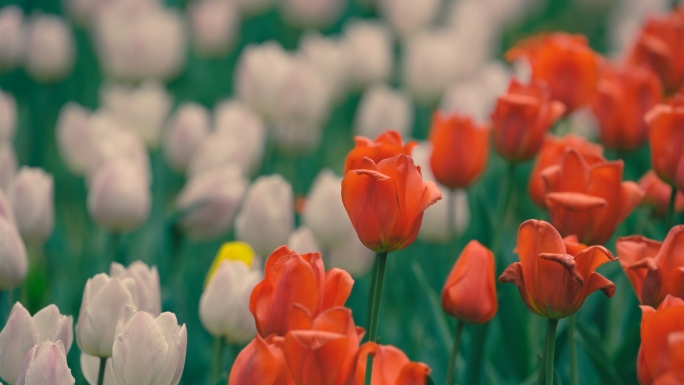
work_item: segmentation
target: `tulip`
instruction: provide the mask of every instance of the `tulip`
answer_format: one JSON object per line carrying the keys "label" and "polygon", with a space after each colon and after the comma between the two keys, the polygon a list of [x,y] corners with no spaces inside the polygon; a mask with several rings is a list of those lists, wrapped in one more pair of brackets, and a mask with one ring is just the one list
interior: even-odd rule
{"label": "tulip", "polygon": [[131,278],[111,278],[104,274],[98,274],[88,280],[85,287],[77,324],[75,328],[78,346],[83,353],[102,358],[108,358],[112,356],[112,347],[114,343],[117,320],[126,306],[135,306],[137,302],[137,289],[135,280]]}
{"label": "tulip", "polygon": [[[13,223],[14,220],[13,215],[10,220],[6,215],[12,215],[10,210],[8,214],[0,213],[0,237],[3,246],[0,252],[0,291],[9,291],[19,286],[24,280],[27,274],[28,268],[28,260],[26,250],[23,242]],[[7,210],[9,207],[2,207],[2,210]]]}
{"label": "tulip", "polygon": [[177,110],[166,127],[164,135],[164,155],[169,165],[177,172],[184,173],[194,155],[203,141],[209,134],[211,130],[210,115],[206,108],[196,103],[184,103]]}
{"label": "tulip", "polygon": [[320,172],[315,179],[309,191],[302,214],[302,222],[314,235],[318,244],[327,249],[344,242],[348,239],[353,230],[349,223],[340,194],[340,189],[342,178],[338,177],[329,169],[325,169]]}
{"label": "tulip", "polygon": [[643,116],[661,100],[662,87],[656,75],[647,68],[635,66],[636,67],[610,68],[603,72],[598,84],[598,92],[592,104],[593,111],[600,125],[601,142],[608,148],[624,151],[635,150],[647,142],[648,128]]}
{"label": "tulip", "polygon": [[659,376],[655,383],[657,385],[681,385],[684,381],[684,332],[673,332],[668,335],[668,340],[669,370],[666,374]]}
{"label": "tulip", "polygon": [[646,114],[645,118],[649,128],[648,136],[651,149],[651,159],[653,168],[660,178],[671,185],[676,185],[681,191],[684,186],[684,158],[681,153],[684,149],[684,130],[682,129],[684,121],[684,112],[681,107],[684,106],[684,94],[677,94],[674,99],[669,105],[663,104],[656,105]]}
{"label": "tulip", "polygon": [[611,238],[616,228],[640,202],[644,195],[636,183],[630,181],[622,182],[622,177],[624,165],[622,161],[589,164],[578,151],[568,148],[560,164],[547,168],[541,173],[546,185],[546,204],[553,224],[564,236],[577,235],[584,244],[604,244]]}
{"label": "tulip", "polygon": [[295,385],[293,381],[282,352],[279,347],[274,344],[273,338],[263,339],[260,335],[256,335],[256,337],[240,352],[236,358],[229,376],[228,385],[258,384],[263,385]]}
{"label": "tulip", "polygon": [[275,0],[236,0],[235,3],[240,9],[242,13],[249,16],[265,12],[265,11],[274,6]]}
{"label": "tulip", "polygon": [[58,148],[61,158],[71,172],[77,175],[83,175],[89,166],[90,156],[89,150],[82,147],[93,145],[90,141],[89,122],[90,112],[76,103],[70,102],[63,106],[60,112],[57,123],[56,132]]}
{"label": "tulip", "polygon": [[13,208],[19,231],[23,238],[29,241],[44,242],[52,233],[54,222],[54,184],[52,176],[46,173],[42,169],[36,168],[22,167],[16,175],[9,187],[8,196]]}
{"label": "tulip", "polygon": [[[93,385],[98,385],[99,367],[101,360],[100,358],[81,353],[80,360],[81,371],[88,384]],[[105,368],[105,372],[103,380],[103,385],[114,385],[116,384],[112,370],[111,360],[107,360]]]}
{"label": "tulip", "polygon": [[68,75],[72,70],[75,60],[75,42],[68,25],[62,18],[51,15],[32,16],[27,28],[26,43],[26,53],[25,57],[27,72],[38,81],[47,82],[59,81]]}
{"label": "tulip", "polygon": [[121,314],[116,327],[116,337],[114,341],[112,352],[112,371],[118,384],[123,385],[153,384],[158,385],[177,385],[180,381],[185,363],[187,340],[187,333],[185,325],[179,326],[173,313],[166,312],[156,317],[144,311],[136,311],[132,306],[127,306]]}
{"label": "tulip", "polygon": [[404,352],[393,346],[389,345],[378,345],[372,342],[366,342],[359,350],[357,369],[354,378],[353,385],[363,385],[366,372],[366,363],[368,355],[374,356],[371,383],[374,385],[426,385],[431,371],[429,367],[423,363],[411,362]]}
{"label": "tulip", "polygon": [[498,153],[511,162],[525,161],[534,158],[541,146],[546,133],[564,113],[565,109],[562,103],[551,99],[550,90],[544,81],[534,80],[527,86],[513,79],[506,94],[498,98],[496,108],[492,114],[494,145]]}
{"label": "tulip", "polygon": [[365,20],[355,20],[345,23],[343,42],[345,48],[350,80],[355,88],[362,89],[374,83],[386,82],[390,78],[393,64],[391,33],[384,24]]}
{"label": "tulip", "polygon": [[601,246],[584,247],[571,239],[564,240],[555,228],[549,222],[529,220],[521,224],[518,234],[517,249],[520,261],[510,265],[499,278],[500,283],[512,283],[516,285],[525,304],[533,313],[554,319],[559,319],[572,315],[581,307],[587,296],[597,290],[601,290],[608,298],[615,294],[615,284],[594,271],[601,265],[615,259],[609,251]]}
{"label": "tulip", "polygon": [[0,145],[0,187],[3,191],[8,192],[13,179],[14,179],[17,169],[17,158],[12,144],[8,142],[2,142]]}
{"label": "tulip", "polygon": [[[0,190],[0,217],[8,222],[13,228],[15,235],[20,239],[19,235],[16,229],[17,223],[14,214],[11,202],[10,202],[5,193]],[[11,247],[7,248],[11,250]]]}
{"label": "tulip", "polygon": [[291,249],[296,250],[300,252],[320,252],[321,250],[311,229],[304,226],[302,226],[295,230],[289,235],[287,244]]}
{"label": "tulip", "polygon": [[211,265],[204,283],[205,288],[222,263],[225,261],[241,261],[249,267],[253,267],[256,264],[254,251],[248,243],[233,241],[235,242],[227,242],[222,244]]}
{"label": "tulip", "polygon": [[232,226],[238,208],[248,186],[248,182],[237,168],[230,167],[223,169],[209,170],[191,178],[179,194],[176,203],[178,210],[184,213],[180,221],[181,228],[190,238],[198,240],[208,240],[216,238],[228,231]]}
{"label": "tulip", "polygon": [[364,92],[355,116],[355,132],[359,135],[367,137],[376,137],[380,135],[388,129],[394,130],[403,136],[409,135],[413,122],[413,107],[409,98],[402,92],[393,90],[383,84],[379,84],[370,87]]}
{"label": "tulip", "polygon": [[[667,212],[672,189],[668,184],[661,180],[653,170],[650,170],[640,178],[638,182],[639,186],[645,194],[642,203],[652,207],[657,215],[664,216]],[[684,211],[684,194],[678,191],[677,194],[675,204],[675,211],[678,212]]]}
{"label": "tulip", "polygon": [[546,208],[545,199],[545,183],[541,175],[543,170],[550,166],[556,165],[560,163],[568,147],[577,150],[580,155],[590,164],[606,161],[603,157],[603,149],[600,145],[594,144],[581,137],[570,134],[560,138],[549,135],[545,138],[530,175],[528,189],[531,199],[542,208]]}
{"label": "tulip", "polygon": [[285,0],[281,2],[281,11],[285,20],[296,26],[310,28],[321,28],[326,27],[333,23],[338,19],[345,8],[347,2],[340,0],[324,0],[313,3],[307,0]]}
{"label": "tulip", "polygon": [[61,341],[66,351],[70,348],[73,341],[73,317],[61,315],[55,305],[50,305],[44,308],[31,317],[29,313],[18,301],[13,306],[6,324],[0,333],[0,376],[11,385],[15,385],[21,375],[22,362],[33,346],[44,341],[56,342]]}
{"label": "tulip", "polygon": [[347,66],[344,45],[340,40],[323,36],[316,32],[308,32],[304,34],[299,43],[298,55],[302,58],[309,61],[325,79],[326,83],[330,85],[333,102],[340,102],[349,87]]}
{"label": "tulip", "polygon": [[271,175],[259,177],[248,190],[235,220],[235,230],[236,238],[252,245],[258,255],[268,255],[279,246],[286,243],[289,235],[294,225],[294,214],[293,209],[294,205],[292,187],[281,175]]}
{"label": "tulip", "polygon": [[45,384],[56,385],[72,385],[76,383],[67,364],[65,348],[61,340],[56,342],[49,341],[45,341],[32,347],[25,356],[16,385],[41,385]]}
{"label": "tulip", "polygon": [[122,279],[131,278],[135,281],[136,285],[137,308],[150,313],[155,316],[161,314],[161,300],[159,274],[156,266],[152,266],[151,268],[141,261],[135,261],[127,267],[115,262],[110,265],[110,277]]}
{"label": "tulip", "polygon": [[267,337],[272,334],[284,336],[290,328],[292,309],[296,307],[313,319],[321,312],[332,307],[344,305],[351,291],[353,280],[344,270],[334,269],[325,272],[320,253],[311,253],[301,255],[291,250],[286,246],[282,246],[273,252],[266,262],[264,279],[253,290],[250,299],[250,311],[254,317],[259,335]]}
{"label": "tulip", "polygon": [[433,181],[424,182],[419,168],[414,165],[412,158],[405,155],[398,155],[377,163],[365,157],[361,162],[360,168],[348,172],[342,181],[342,197],[343,203],[359,238],[367,247],[377,253],[382,252],[387,253],[403,249],[411,244],[417,236],[422,220],[424,210],[442,198],[441,193]]}
{"label": "tulip", "polygon": [[345,240],[328,250],[328,258],[327,263],[329,267],[338,268],[347,271],[353,277],[362,277],[367,274],[373,265],[375,258],[375,254],[362,243],[354,231],[352,226],[350,226],[350,232]]}
{"label": "tulip", "polygon": [[24,18],[22,10],[18,6],[10,5],[0,9],[0,36],[4,36],[0,44],[0,70],[5,69],[11,69],[17,66],[20,62],[22,58],[25,45],[24,42],[24,29],[23,20]]}
{"label": "tulip", "polygon": [[7,93],[0,91],[0,141],[11,141],[15,133],[17,122],[17,108],[15,99],[12,94]]}
{"label": "tulip", "polygon": [[430,141],[433,147],[430,163],[433,175],[438,182],[450,189],[464,188],[470,185],[485,169],[489,152],[489,138],[490,132],[489,128],[478,126],[470,118],[458,115],[446,116],[438,112],[433,115],[432,126],[430,130]]}
{"label": "tulip", "polygon": [[88,211],[97,224],[113,232],[123,233],[132,231],[144,224],[149,215],[151,202],[151,195],[148,183],[144,174],[137,165],[122,158],[109,161],[101,167],[94,175],[88,190]]}
{"label": "tulip", "polygon": [[240,21],[237,7],[234,3],[220,0],[201,0],[190,5],[189,10],[190,22],[192,27],[194,47],[198,54],[205,57],[220,57],[226,54],[234,43],[240,30]]}
{"label": "tulip", "polygon": [[637,376],[641,385],[653,385],[655,380],[669,371],[669,356],[668,341],[669,337],[684,332],[684,300],[673,296],[667,296],[656,310],[649,306],[641,306],[642,313],[641,332],[641,344],[637,361]]}
{"label": "tulip", "polygon": [[564,33],[553,33],[534,36],[521,42],[506,53],[506,60],[526,59],[532,67],[532,78],[545,80],[551,88],[552,98],[561,102],[566,106],[566,115],[581,107],[590,103],[596,92],[602,61],[601,57],[589,47],[586,37],[579,35],[571,35]]}
{"label": "tulip", "polygon": [[429,26],[438,14],[441,4],[439,0],[429,0],[418,2],[407,0],[391,1],[393,0],[380,0],[378,3],[380,15],[386,19],[398,35],[405,37],[424,29]]}
{"label": "tulip", "polygon": [[232,141],[238,143],[239,147],[236,151],[236,155],[228,158],[232,163],[241,164],[244,174],[254,175],[258,172],[262,162],[264,153],[267,134],[266,127],[261,117],[244,104],[236,100],[228,100],[218,104],[215,110],[214,118],[216,132],[229,134],[233,137]]}
{"label": "tulip", "polygon": [[402,154],[410,156],[413,149],[418,143],[411,141],[404,144],[401,135],[395,131],[385,131],[377,137],[374,141],[362,136],[358,136],[354,138],[356,144],[355,148],[350,151],[345,160],[345,173],[360,168],[364,158],[368,158],[377,163],[385,159],[391,158],[397,155]]}

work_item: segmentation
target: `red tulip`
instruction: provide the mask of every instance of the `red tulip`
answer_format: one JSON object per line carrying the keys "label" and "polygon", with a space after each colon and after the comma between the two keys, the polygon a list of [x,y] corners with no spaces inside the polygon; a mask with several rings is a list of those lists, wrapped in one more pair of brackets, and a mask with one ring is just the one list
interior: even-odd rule
{"label": "red tulip", "polygon": [[552,98],[563,103],[567,109],[566,113],[569,113],[580,107],[590,103],[596,92],[602,58],[588,46],[586,37],[579,35],[571,35],[564,33],[553,33],[534,36],[521,42],[506,53],[506,60],[513,61],[520,58],[527,58],[532,68],[532,79],[544,79],[550,86],[552,93]]}
{"label": "red tulip", "polygon": [[376,252],[390,252],[402,249],[413,243],[421,226],[424,210],[442,198],[435,183],[423,181],[420,168],[414,165],[413,159],[405,155],[400,155],[376,163],[365,157],[358,169],[347,172],[342,181],[342,201],[360,240],[370,249]]}
{"label": "red tulip", "polygon": [[387,345],[378,345],[372,342],[368,342],[361,346],[358,357],[356,372],[352,385],[363,385],[365,380],[367,358],[369,354],[374,357],[371,382],[372,385],[425,385],[431,370],[428,366],[422,363],[413,362],[409,361],[408,357],[400,350],[393,346]]}
{"label": "red tulip", "polygon": [[374,141],[362,136],[356,136],[354,139],[356,143],[355,148],[350,151],[345,161],[345,174],[351,170],[362,168],[362,162],[364,158],[368,158],[377,163],[385,159],[391,158],[397,155],[402,154],[410,156],[417,143],[413,141],[407,142],[405,145],[402,140],[401,134],[395,131],[386,131],[377,137]]}
{"label": "red tulip", "polygon": [[667,372],[656,380],[655,385],[684,385],[684,332],[675,332],[668,335],[669,372]]}
{"label": "red tulip", "polygon": [[[640,188],[644,191],[645,195],[642,203],[653,207],[656,214],[662,216],[667,213],[672,187],[660,179],[654,171],[651,170],[642,176],[638,183]],[[684,195],[678,190],[675,203],[675,212],[680,212],[684,211]]]}
{"label": "red tulip", "polygon": [[256,385],[293,385],[295,384],[290,374],[282,353],[279,347],[274,344],[273,337],[266,340],[257,335],[239,354],[236,358],[229,376],[228,385],[243,385],[247,384]]}
{"label": "red tulip", "polygon": [[660,178],[671,185],[677,185],[680,190],[684,189],[684,94],[678,94],[670,104],[658,104],[652,110],[648,112],[645,118],[649,126],[649,140],[651,148],[651,158],[653,168]]}
{"label": "red tulip", "polygon": [[644,116],[652,107],[661,101],[662,95],[662,87],[658,78],[649,68],[638,66],[629,66],[621,68],[611,68],[603,72],[598,87],[598,92],[592,104],[592,109],[599,122],[601,141],[607,148],[622,150],[633,150],[639,148],[647,141],[648,131]]}
{"label": "red tulip", "polygon": [[548,135],[542,145],[533,168],[530,175],[528,190],[531,198],[537,205],[546,208],[545,199],[545,185],[541,175],[542,171],[547,167],[559,164],[563,157],[566,148],[574,148],[580,153],[589,164],[605,161],[602,155],[603,151],[601,146],[587,141],[586,139],[573,135],[567,135],[561,138]]}
{"label": "red tulip", "polygon": [[617,227],[641,201],[643,194],[636,183],[629,181],[622,183],[623,161],[594,163],[590,165],[575,149],[567,149],[559,165],[546,168],[542,173],[546,186],[546,194],[545,199],[552,223],[563,235],[576,235],[585,244],[603,244],[609,240]]}
{"label": "red tulip", "polygon": [[551,99],[551,93],[545,81],[537,79],[532,81],[529,85],[525,85],[514,79],[512,80],[507,93],[497,99],[496,108],[492,114],[492,118],[494,138],[494,145],[497,152],[509,161],[524,161],[534,158],[541,146],[546,133],[564,113],[565,107],[562,103]]}
{"label": "red tulip", "polygon": [[558,319],[572,315],[581,307],[588,295],[599,289],[607,296],[612,297],[615,291],[615,284],[594,271],[600,266],[615,259],[609,251],[601,246],[586,247],[577,243],[572,237],[564,240],[558,232],[550,223],[536,220],[528,220],[521,225],[518,233],[517,250],[520,261],[510,265],[499,278],[500,283],[512,283],[516,285],[524,302],[532,312],[549,318]]}
{"label": "red tulip", "polygon": [[458,259],[447,279],[442,292],[442,307],[446,313],[462,321],[481,324],[490,321],[496,314],[498,306],[495,283],[495,269],[494,256],[491,251],[478,242],[474,240],[468,243]]}
{"label": "red tulip", "polygon": [[482,174],[486,166],[489,152],[489,137],[490,129],[486,127],[477,125],[469,117],[458,115],[446,116],[437,111],[433,116],[429,139],[432,145],[432,153],[430,159],[430,166],[436,180],[441,184],[451,189],[463,188],[467,187]]}
{"label": "red tulip", "polygon": [[[659,306],[657,310],[649,306],[641,306],[642,311],[641,334],[641,345],[637,362],[637,374],[641,385],[651,385],[657,379],[671,371],[670,342],[670,336],[677,338],[678,334],[684,331],[684,300],[668,295]],[[681,352],[679,343],[675,341],[675,360],[679,360]],[[684,366],[675,366],[676,370],[681,370]]]}

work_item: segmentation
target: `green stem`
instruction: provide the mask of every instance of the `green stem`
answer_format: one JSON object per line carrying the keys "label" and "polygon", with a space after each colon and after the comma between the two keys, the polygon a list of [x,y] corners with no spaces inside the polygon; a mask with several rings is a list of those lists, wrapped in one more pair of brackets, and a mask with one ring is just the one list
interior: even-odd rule
{"label": "green stem", "polygon": [[553,385],[554,371],[554,364],[555,342],[556,332],[558,320],[549,318],[548,321],[548,330],[546,344],[545,371],[545,385]]}
{"label": "green stem", "polygon": [[448,244],[451,245],[455,237],[455,219],[454,214],[456,202],[455,190],[452,189],[447,191],[447,218]]}
{"label": "green stem", "polygon": [[100,361],[98,375],[98,380],[97,384],[99,385],[103,385],[104,384],[105,372],[106,368],[107,358],[100,358]]}
{"label": "green stem", "polygon": [[376,257],[375,262],[372,269],[371,274],[371,281],[369,289],[368,299],[367,303],[366,322],[366,329],[370,330],[372,316],[373,310],[373,306],[375,298],[375,294],[377,279],[378,272],[379,270],[378,266],[379,262],[379,258]]}
{"label": "green stem", "polygon": [[578,385],[578,377],[577,354],[575,341],[576,319],[576,314],[574,314],[569,317],[568,334],[569,353],[570,375],[570,385]]}
{"label": "green stem", "polygon": [[464,324],[461,320],[457,320],[457,327],[453,346],[450,357],[449,365],[447,373],[445,385],[454,385],[454,381],[456,369],[456,363],[460,344],[461,340],[461,336]]}
{"label": "green stem", "polygon": [[226,342],[224,337],[218,337],[215,339],[214,362],[213,360],[212,374],[211,381],[214,382],[218,379],[222,372],[223,364],[223,358]]}
{"label": "green stem", "polygon": [[[373,306],[371,316],[369,335],[369,341],[373,342],[377,342],[377,332],[381,299],[388,252],[379,252],[376,256],[377,271],[376,273],[377,279],[373,289]],[[370,385],[372,376],[373,359],[372,355],[368,355],[365,379],[365,385]]]}
{"label": "green stem", "polygon": [[548,346],[546,342],[549,338],[549,329],[547,328],[544,347],[543,355],[540,364],[540,368],[537,383],[537,385],[544,385],[545,377],[545,365],[546,359],[548,352]]}
{"label": "green stem", "polygon": [[670,230],[673,224],[673,220],[675,212],[675,205],[677,193],[677,188],[673,186],[671,190],[670,200],[669,201],[668,210],[666,216],[666,234]]}
{"label": "green stem", "polygon": [[122,234],[113,231],[110,235],[110,246],[109,244],[111,256],[110,262],[116,262],[120,264],[125,266],[126,259],[125,256],[125,252],[123,243]]}
{"label": "green stem", "polygon": [[[498,251],[501,240],[501,235],[504,228],[505,221],[511,201],[513,190],[514,178],[516,163],[512,162],[509,165],[504,187],[499,197],[499,202],[497,206],[497,215],[494,227],[493,235],[491,239],[491,251],[496,255]],[[497,261],[501,261],[501,258],[496,258]]]}

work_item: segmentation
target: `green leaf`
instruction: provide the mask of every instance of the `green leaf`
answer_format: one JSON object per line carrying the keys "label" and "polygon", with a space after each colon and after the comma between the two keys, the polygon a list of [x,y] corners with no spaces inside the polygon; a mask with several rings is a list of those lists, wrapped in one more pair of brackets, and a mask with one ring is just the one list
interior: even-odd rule
{"label": "green leaf", "polygon": [[591,359],[600,377],[602,383],[618,385],[623,385],[623,382],[617,373],[603,346],[601,337],[597,331],[593,329],[585,322],[578,318],[577,321],[577,341],[582,348],[588,355]]}

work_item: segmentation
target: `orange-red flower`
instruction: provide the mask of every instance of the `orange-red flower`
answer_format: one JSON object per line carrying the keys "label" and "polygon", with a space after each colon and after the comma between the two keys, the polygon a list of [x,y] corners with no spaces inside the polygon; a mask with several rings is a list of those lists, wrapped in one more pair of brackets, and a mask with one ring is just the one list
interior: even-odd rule
{"label": "orange-red flower", "polygon": [[631,236],[618,239],[616,246],[620,263],[631,282],[637,296],[642,304],[657,307],[667,295],[673,295],[680,298],[684,298],[684,251],[684,225],[679,225],[672,228],[669,232],[663,243],[640,236]]}
{"label": "orange-red flower", "polygon": [[495,265],[493,253],[474,239],[468,243],[457,261],[447,279],[443,289],[441,299],[443,308],[446,313],[462,321],[473,323],[484,323],[489,321],[496,315],[498,304],[495,283]]}
{"label": "orange-red flower", "polygon": [[582,155],[587,162],[591,164],[605,160],[602,155],[604,151],[600,145],[594,144],[581,137],[573,135],[567,135],[561,138],[549,135],[545,139],[530,175],[529,186],[528,188],[531,199],[538,205],[545,208],[545,185],[541,175],[542,171],[547,167],[559,164],[563,157],[566,148],[574,148]]}
{"label": "orange-red flower", "polygon": [[655,381],[654,385],[684,385],[684,332],[673,332],[668,337],[669,370]]}
{"label": "orange-red flower", "polygon": [[648,112],[645,118],[649,126],[649,140],[651,148],[651,157],[653,169],[661,179],[672,185],[676,185],[680,190],[684,190],[684,94],[679,93],[670,104],[658,104],[652,110]]}
{"label": "orange-red flower", "polygon": [[[644,191],[645,195],[642,203],[652,207],[657,215],[665,215],[668,209],[671,192],[672,187],[660,179],[654,171],[652,169],[642,176],[638,183],[640,188]],[[684,195],[678,190],[675,202],[675,211],[678,212],[684,211]]]}
{"label": "orange-red flower", "polygon": [[[637,362],[637,375],[641,385],[653,385],[655,379],[672,372],[670,364],[672,358],[679,361],[682,353],[681,347],[675,340],[675,357],[670,356],[671,349],[670,342],[670,336],[677,337],[679,332],[684,332],[684,300],[671,296],[667,296],[657,309],[647,306],[641,306],[642,311],[641,334],[641,345]],[[675,366],[675,370],[681,371],[684,366]]]}
{"label": "orange-red flower", "polygon": [[284,336],[290,328],[292,313],[295,307],[309,314],[311,318],[315,318],[322,311],[331,307],[344,305],[351,292],[353,280],[346,271],[338,269],[332,269],[325,273],[320,253],[299,254],[291,250],[286,246],[281,246],[270,255],[266,263],[264,279],[253,289],[250,299],[250,311],[254,317],[257,329],[261,336],[266,337],[272,334]]}
{"label": "orange-red flower", "polygon": [[415,239],[421,226],[424,210],[443,197],[434,182],[423,182],[420,167],[415,166],[412,158],[405,155],[399,155],[376,163],[365,157],[358,169],[347,172],[342,181],[342,201],[360,240],[370,249],[376,252],[390,252],[402,249],[410,245]]}
{"label": "orange-red flower", "polygon": [[525,161],[533,158],[541,147],[545,134],[565,111],[565,106],[560,102],[551,99],[551,93],[546,82],[539,79],[533,80],[529,85],[525,85],[514,79],[511,82],[507,93],[498,98],[496,107],[491,117],[493,125],[494,145],[497,152],[509,161]]}
{"label": "orange-red flower", "polygon": [[575,149],[567,149],[560,164],[546,168],[542,173],[546,186],[545,201],[553,224],[564,236],[576,234],[583,243],[592,244],[604,244],[609,240],[617,227],[641,201],[643,194],[636,183],[630,181],[622,182],[624,164],[620,161],[589,164]]}
{"label": "orange-red flower", "polygon": [[401,135],[395,131],[385,131],[374,140],[361,136],[357,136],[354,138],[356,145],[349,153],[345,161],[345,174],[351,170],[362,168],[362,159],[369,158],[376,163],[389,158],[402,154],[410,156],[414,147],[417,145],[417,142],[411,141],[404,144]]}
{"label": "orange-red flower", "polygon": [[372,342],[368,342],[361,346],[358,357],[356,372],[352,385],[363,385],[366,372],[366,368],[367,358],[369,354],[374,357],[372,372],[371,385],[425,385],[431,371],[429,367],[423,363],[411,362],[405,354],[400,350],[393,346],[387,345],[378,345]]}
{"label": "orange-red flower", "polygon": [[506,59],[512,61],[523,58],[528,60],[532,68],[532,79],[542,79],[549,83],[552,93],[553,99],[558,100],[566,106],[568,113],[590,102],[596,91],[602,60],[600,56],[588,46],[586,37],[579,35],[572,35],[564,33],[554,33],[534,36],[521,42],[506,53]]}
{"label": "orange-red flower", "polygon": [[648,127],[643,116],[662,99],[662,86],[656,74],[646,67],[640,66],[627,66],[622,68],[612,67],[604,71],[598,85],[598,92],[592,104],[593,111],[599,123],[601,142],[608,148],[620,150],[633,150],[639,148],[647,141],[648,133]]}
{"label": "orange-red flower", "polygon": [[469,186],[485,169],[489,153],[489,142],[490,128],[475,124],[470,117],[458,115],[447,116],[437,111],[433,116],[429,139],[432,145],[432,153],[430,159],[430,166],[436,181],[450,189],[464,188]]}
{"label": "orange-red flower", "polygon": [[629,60],[633,63],[647,65],[659,75],[666,88],[671,91],[677,91],[684,83],[684,12],[681,8],[667,15],[649,19],[642,29],[632,49]]}
{"label": "orange-red flower", "polygon": [[520,261],[510,265],[499,278],[500,283],[512,283],[516,285],[524,302],[532,312],[550,318],[558,319],[566,317],[578,311],[588,295],[598,290],[603,291],[606,296],[611,297],[615,294],[615,284],[594,271],[600,266],[615,259],[611,253],[602,246],[586,247],[577,243],[575,237],[564,240],[558,232],[550,223],[536,220],[528,220],[520,225],[517,241],[517,251]]}
{"label": "orange-red flower", "polygon": [[273,337],[265,340],[258,334],[237,356],[230,373],[228,385],[243,385],[247,384],[270,385],[293,385],[295,384],[290,374],[283,355],[279,347],[274,344]]}

